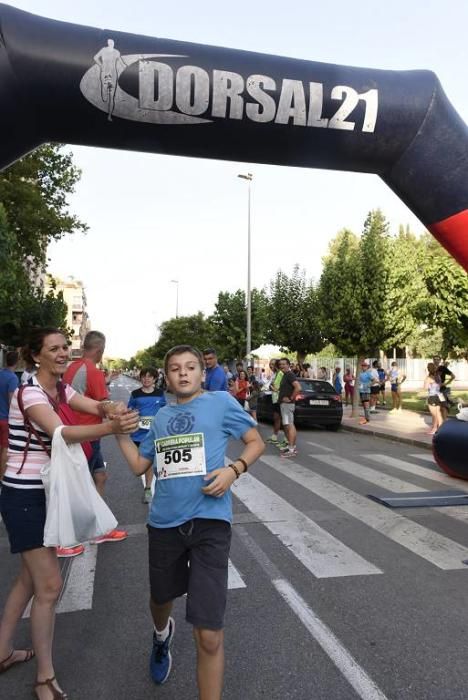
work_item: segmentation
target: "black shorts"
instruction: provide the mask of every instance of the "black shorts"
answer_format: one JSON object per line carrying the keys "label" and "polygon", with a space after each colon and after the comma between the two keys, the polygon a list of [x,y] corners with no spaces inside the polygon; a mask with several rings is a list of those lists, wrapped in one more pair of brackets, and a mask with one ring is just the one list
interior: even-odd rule
{"label": "black shorts", "polygon": [[155,528],[148,524],[149,544],[149,569],[151,598],[155,604],[164,604],[187,593],[186,620],[195,627],[203,629],[218,630],[223,628],[227,596],[229,549],[231,541],[231,526],[227,521],[197,518],[178,527],[170,528]]}
{"label": "black shorts", "polygon": [[10,544],[10,550],[12,554],[19,553],[43,547],[44,531],[46,516],[46,508],[45,491],[41,489],[21,489],[13,488],[3,485],[0,495],[0,512],[6,528]]}
{"label": "black shorts", "polygon": [[280,405],[279,402],[274,402],[276,403],[272,403],[272,405],[273,413],[276,414],[281,415]]}
{"label": "black shorts", "polygon": [[440,400],[438,396],[429,396],[427,400],[428,405],[431,405],[440,406],[441,404]]}
{"label": "black shorts", "polygon": [[369,402],[370,398],[370,393],[368,392],[361,392],[360,395],[361,402]]}
{"label": "black shorts", "polygon": [[380,385],[374,385],[370,387],[370,391],[371,395],[378,395],[380,391]]}

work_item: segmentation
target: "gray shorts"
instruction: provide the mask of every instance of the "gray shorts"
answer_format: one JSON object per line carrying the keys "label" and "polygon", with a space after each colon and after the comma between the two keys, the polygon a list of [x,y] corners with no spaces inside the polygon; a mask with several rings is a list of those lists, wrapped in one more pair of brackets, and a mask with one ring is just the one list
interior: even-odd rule
{"label": "gray shorts", "polygon": [[292,401],[291,403],[280,403],[281,418],[283,425],[287,426],[288,425],[294,425],[294,419],[295,405]]}
{"label": "gray shorts", "polygon": [[229,550],[231,541],[231,525],[226,521],[220,520],[196,518],[174,528],[155,528],[148,524],[149,544],[149,569],[151,598],[155,604],[164,604],[187,593],[186,620],[195,627],[203,629],[218,630],[223,628],[227,596]]}

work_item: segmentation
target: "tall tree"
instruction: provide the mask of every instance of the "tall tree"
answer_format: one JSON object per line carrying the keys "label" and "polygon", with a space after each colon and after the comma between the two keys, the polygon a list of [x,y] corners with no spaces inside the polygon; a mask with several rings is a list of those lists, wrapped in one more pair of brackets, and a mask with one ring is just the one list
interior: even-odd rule
{"label": "tall tree", "polygon": [[423,261],[423,276],[426,294],[418,306],[418,318],[426,327],[433,330],[438,329],[442,334],[441,346],[432,350],[433,353],[440,352],[445,356],[450,354],[456,357],[468,358],[468,274],[447,253],[438,243],[426,235],[421,241],[420,249],[424,252],[420,256]]}
{"label": "tall tree", "polygon": [[79,169],[73,164],[71,153],[64,151],[61,145],[44,145],[29,154],[0,174],[0,202],[4,206],[12,234],[15,236],[18,257],[34,270],[45,267],[47,246],[52,240],[56,240],[68,233],[87,230],[87,226],[75,216],[69,212],[68,197],[73,192],[81,174]]}
{"label": "tall tree", "polygon": [[0,203],[0,338],[5,344],[17,346],[23,345],[31,327],[43,325],[54,326],[68,332],[66,325],[67,307],[60,292],[56,297],[52,290],[47,294],[40,288],[33,287],[29,274],[22,260],[18,258],[16,247],[16,237],[9,226],[4,208]]}
{"label": "tall tree", "polygon": [[268,298],[268,331],[267,340],[284,348],[297,353],[297,360],[302,362],[308,353],[317,353],[324,347],[325,343],[321,328],[317,292],[312,282],[306,279],[305,272],[296,265],[290,277],[282,271],[278,271],[275,277],[270,283]]}
{"label": "tall tree", "polygon": [[[227,359],[242,359],[246,353],[246,326],[247,322],[246,297],[244,290],[238,290],[234,293],[226,292],[220,292],[215,307],[214,313],[209,319],[213,328],[213,341],[220,357]],[[251,333],[252,349],[256,348],[265,342],[268,303],[267,298],[263,290],[258,290],[254,288],[251,292]]]}
{"label": "tall tree", "polygon": [[206,319],[203,313],[200,312],[191,316],[182,316],[170,319],[162,323],[160,327],[160,337],[153,347],[152,351],[154,356],[162,359],[168,350],[177,345],[182,344],[190,344],[202,350],[208,346],[213,342],[213,330],[210,321]]}

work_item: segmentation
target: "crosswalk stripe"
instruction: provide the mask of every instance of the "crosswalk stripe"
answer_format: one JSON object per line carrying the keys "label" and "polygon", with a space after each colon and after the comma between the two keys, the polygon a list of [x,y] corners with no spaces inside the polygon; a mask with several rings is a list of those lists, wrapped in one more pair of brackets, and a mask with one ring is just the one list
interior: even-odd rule
{"label": "crosswalk stripe", "polygon": [[382,473],[353,461],[334,455],[309,455],[316,460],[322,462],[350,475],[394,492],[405,493],[413,492],[416,490],[424,490],[414,485],[392,476]]}
{"label": "crosswalk stripe", "polygon": [[261,522],[271,532],[300,560],[302,564],[318,578],[322,578],[360,575],[381,574],[382,571],[349,548],[287,502],[258,480],[248,474],[235,482],[232,491]]}
{"label": "crosswalk stripe", "polygon": [[430,462],[431,464],[435,464],[435,461],[433,455],[429,452],[430,453],[424,452],[426,453],[410,453],[409,456],[415,458],[426,461]]}
{"label": "crosswalk stripe", "polygon": [[393,467],[410,474],[419,476],[428,480],[435,481],[453,487],[458,486],[465,489],[468,487],[468,481],[455,478],[434,470],[407,461],[382,454],[367,453],[362,455],[365,458],[387,466]]}
{"label": "crosswalk stripe", "polygon": [[306,444],[310,445],[308,446],[316,447],[320,449],[325,452],[334,452],[334,450],[323,445],[319,443],[308,440],[306,440]]}
{"label": "crosswalk stripe", "polygon": [[383,507],[358,494],[353,491],[319,475],[297,463],[286,469],[280,458],[264,456],[260,460],[278,472],[342,510],[371,528],[443,570],[468,569],[462,560],[468,560],[468,549],[449,539],[401,515]]}
{"label": "crosswalk stripe", "polygon": [[[351,475],[378,486],[400,493],[409,493],[417,491],[430,493],[430,489],[423,488],[420,486],[388,475],[355,462],[338,457],[333,457],[326,455],[319,456],[314,455],[315,459],[323,462]],[[434,511],[439,512],[450,518],[467,523],[468,521],[468,510],[467,506],[450,507],[451,508],[433,506],[428,506]],[[464,489],[468,488],[466,481]],[[408,465],[411,463],[404,463]]]}
{"label": "crosswalk stripe", "polygon": [[228,567],[228,589],[235,589],[246,588],[246,585],[241,575],[230,559],[229,558]]}

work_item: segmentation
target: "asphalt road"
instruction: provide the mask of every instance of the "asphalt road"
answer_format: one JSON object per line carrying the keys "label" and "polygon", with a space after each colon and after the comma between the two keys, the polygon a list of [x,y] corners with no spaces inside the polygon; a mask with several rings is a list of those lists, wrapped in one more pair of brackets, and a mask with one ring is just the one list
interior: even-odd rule
{"label": "asphalt road", "polygon": [[[299,456],[293,461],[282,461],[274,447],[268,446],[262,460],[234,485],[235,507],[226,634],[225,700],[356,700],[460,700],[468,698],[467,632],[468,622],[468,540],[468,507],[390,510],[366,498],[389,490],[403,492],[458,487],[436,470],[429,451],[349,432],[332,433],[311,429],[298,432]],[[156,689],[148,675],[148,660],[152,630],[147,606],[148,594],[145,523],[146,507],[141,504],[142,484],[126,469],[113,437],[102,441],[110,473],[106,497],[120,523],[132,533],[126,541],[87,547],[85,555],[62,563],[67,580],[57,616],[55,654],[57,674],[72,700],[147,700],[192,700],[196,699],[194,647],[190,628],[184,620],[184,599],[175,605],[176,633],[172,649],[174,662],[172,675],[166,685]],[[21,700],[30,696],[35,667],[34,662],[0,677],[0,699]],[[4,528],[0,524],[0,605],[3,601],[19,562],[9,554]],[[113,385],[113,395],[124,400],[135,383],[123,377]],[[18,630],[17,646],[30,644],[28,625],[25,619]],[[234,441],[229,447],[229,456],[234,459],[240,448]],[[269,426],[260,427],[265,438],[270,432]]]}

